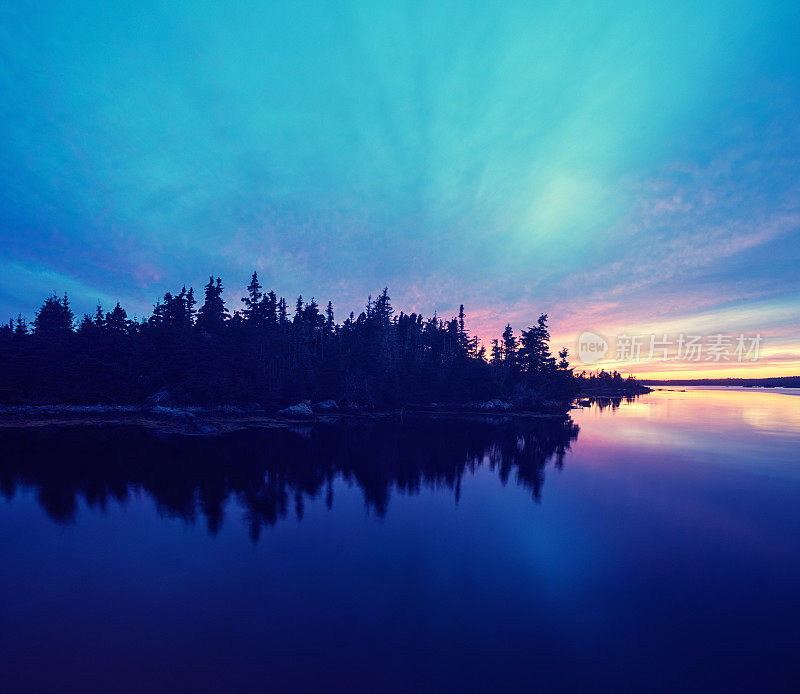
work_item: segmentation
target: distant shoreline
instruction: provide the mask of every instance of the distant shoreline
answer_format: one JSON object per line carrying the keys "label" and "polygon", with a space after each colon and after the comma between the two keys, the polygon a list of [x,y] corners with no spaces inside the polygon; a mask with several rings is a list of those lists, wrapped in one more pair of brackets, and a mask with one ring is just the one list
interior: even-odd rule
{"label": "distant shoreline", "polygon": [[800,388],[800,376],[794,377],[752,378],[695,379],[665,379],[661,380],[651,379],[644,379],[638,382],[647,386],[723,386],[756,387],[775,388],[779,387],[790,388]]}

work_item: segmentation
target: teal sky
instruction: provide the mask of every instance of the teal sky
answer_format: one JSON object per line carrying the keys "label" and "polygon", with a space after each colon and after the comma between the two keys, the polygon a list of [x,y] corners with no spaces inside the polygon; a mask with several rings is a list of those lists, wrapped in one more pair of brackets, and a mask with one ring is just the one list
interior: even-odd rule
{"label": "teal sky", "polygon": [[655,324],[676,328],[697,321],[709,331],[760,331],[768,336],[770,369],[800,372],[800,6],[795,2],[536,3],[528,2],[195,2],[5,2],[0,10],[0,172],[0,317],[32,312],[45,293],[68,290],[79,313],[120,299],[130,312],[143,314],[162,293],[221,274],[233,307],[253,268],[278,294],[333,299],[342,317],[387,284],[398,307],[451,315],[463,300],[477,332],[489,339],[507,322],[525,328],[542,310],[551,313],[554,333],[565,341],[584,329],[607,331]]}

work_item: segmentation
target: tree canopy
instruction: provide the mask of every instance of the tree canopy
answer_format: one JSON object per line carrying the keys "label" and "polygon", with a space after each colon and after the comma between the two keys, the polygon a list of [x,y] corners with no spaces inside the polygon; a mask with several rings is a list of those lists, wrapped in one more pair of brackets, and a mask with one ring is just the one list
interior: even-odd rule
{"label": "tree canopy", "polygon": [[77,326],[67,297],[48,296],[29,327],[22,315],[0,328],[0,399],[6,402],[137,402],[164,388],[177,400],[194,403],[257,403],[265,409],[299,401],[335,399],[344,407],[378,407],[505,398],[523,407],[534,407],[546,401],[570,401],[587,376],[574,377],[564,349],[556,360],[551,353],[546,313],[518,337],[509,324],[500,339],[492,340],[489,358],[476,335],[470,335],[464,305],[451,320],[394,310],[387,288],[367,300],[364,310],[336,322],[333,303],[298,297],[290,317],[286,300],[263,288],[254,271],[240,310],[227,311],[221,278],[210,276],[199,311],[192,287],[164,295],[145,319],[132,320],[119,302],[107,313],[99,304],[93,316],[86,314]]}

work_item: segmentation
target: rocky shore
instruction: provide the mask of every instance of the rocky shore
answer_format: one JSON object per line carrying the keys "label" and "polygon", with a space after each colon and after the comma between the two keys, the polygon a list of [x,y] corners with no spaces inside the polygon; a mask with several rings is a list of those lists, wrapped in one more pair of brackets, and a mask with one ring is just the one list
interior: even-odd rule
{"label": "rocky shore", "polygon": [[388,410],[362,409],[354,407],[340,407],[336,401],[330,400],[316,403],[302,402],[274,412],[269,412],[256,405],[246,407],[230,405],[208,407],[167,404],[121,405],[98,404],[94,405],[74,405],[60,404],[0,406],[0,429],[64,426],[133,426],[147,428],[161,433],[205,436],[226,433],[244,428],[263,427],[290,427],[301,423],[332,422],[349,419],[369,419],[404,416],[480,418],[487,421],[501,421],[511,417],[564,417],[570,408],[570,404],[549,402],[536,409],[515,409],[509,402],[495,399],[463,403],[429,403]]}

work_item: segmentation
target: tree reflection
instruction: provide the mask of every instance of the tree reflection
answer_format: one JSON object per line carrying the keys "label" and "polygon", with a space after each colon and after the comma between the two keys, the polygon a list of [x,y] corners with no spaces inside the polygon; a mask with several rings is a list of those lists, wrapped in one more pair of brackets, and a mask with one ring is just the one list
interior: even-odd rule
{"label": "tree reflection", "polygon": [[211,536],[223,526],[225,504],[232,498],[244,509],[251,538],[256,542],[262,529],[293,513],[301,519],[307,502],[320,497],[329,509],[334,503],[334,480],[342,479],[361,488],[367,509],[381,516],[388,512],[392,490],[414,495],[424,488],[451,489],[458,501],[462,478],[483,465],[496,472],[505,485],[509,480],[531,491],[534,500],[540,501],[547,463],[561,469],[566,452],[579,433],[571,418],[553,419],[510,418],[501,422],[483,419],[407,417],[403,420],[371,421],[358,420],[289,430],[252,429],[212,438],[158,436],[137,428],[90,429],[86,428],[5,431],[0,437],[0,488],[7,499],[13,498],[19,489],[34,488],[39,503],[52,520],[62,524],[74,520],[81,497],[89,508],[105,509],[111,501],[124,505],[132,494],[147,494],[155,501],[160,513],[192,523],[202,516]]}

